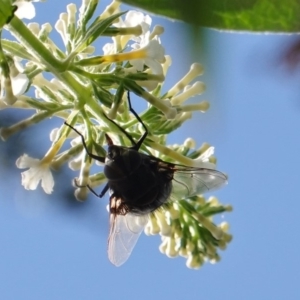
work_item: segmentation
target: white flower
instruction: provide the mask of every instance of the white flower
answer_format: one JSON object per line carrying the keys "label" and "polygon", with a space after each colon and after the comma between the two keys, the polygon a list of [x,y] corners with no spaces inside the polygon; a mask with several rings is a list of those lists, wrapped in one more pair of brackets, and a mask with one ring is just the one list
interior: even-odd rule
{"label": "white flower", "polygon": [[64,45],[67,45],[69,41],[68,32],[67,34],[68,21],[68,17],[67,13],[61,13],[60,16],[59,20],[56,22],[55,27],[56,31],[60,34],[62,39],[64,43]]}
{"label": "white flower", "polygon": [[133,59],[135,60],[130,60],[130,64],[134,67],[135,67],[137,71],[143,71],[144,67],[144,65],[147,65],[151,70],[153,74],[163,74],[163,70],[162,65],[165,61],[164,53],[164,49],[158,40],[153,40],[149,41],[148,39],[149,35],[147,33],[140,44],[136,43],[132,45],[132,49],[133,48],[140,51],[137,51],[143,54],[141,58]]}
{"label": "white flower", "polygon": [[160,234],[164,236],[170,236],[172,232],[172,230],[171,226],[167,223],[166,218],[166,217],[163,211],[159,210],[156,210],[154,214],[157,220],[157,223],[160,229]]}
{"label": "white flower", "polygon": [[17,97],[14,96],[12,88],[11,78],[9,77],[4,77],[4,75],[1,79],[1,81],[0,85],[4,87],[5,88],[0,89],[0,96],[1,102],[3,102],[7,105],[12,105],[17,101]]}
{"label": "white flower", "polygon": [[200,268],[202,263],[201,260],[200,255],[198,256],[190,254],[188,257],[187,261],[186,262],[186,266],[189,268],[194,269],[198,269]]}
{"label": "white flower", "polygon": [[22,184],[26,190],[35,190],[41,180],[41,185],[44,190],[47,194],[51,194],[53,190],[54,182],[52,174],[50,170],[49,164],[43,160],[35,159],[30,157],[26,154],[22,155],[24,156],[19,157],[16,163],[17,167],[22,169],[24,168],[28,168],[30,169],[21,173],[22,177]]}
{"label": "white flower", "polygon": [[9,77],[1,76],[1,84],[3,87],[0,94],[0,98],[8,105],[12,105],[13,104],[17,101],[17,97],[15,96],[19,96],[21,95],[25,92],[28,87],[29,83],[29,79],[26,74],[23,74],[23,67],[17,59],[13,60],[15,61],[10,61],[9,64]]}
{"label": "white flower", "polygon": [[115,54],[116,52],[116,48],[114,43],[106,43],[103,47],[102,49],[105,56],[106,55]]}
{"label": "white flower", "polygon": [[196,159],[194,161],[194,167],[202,168],[215,169],[216,165],[210,162],[209,163],[209,159],[214,153],[214,147],[210,147]]}
{"label": "white flower", "polygon": [[27,19],[31,19],[35,17],[35,8],[32,2],[37,2],[40,0],[34,0],[30,1],[15,1],[14,4],[15,5],[19,7],[15,13],[16,16],[21,19],[25,18]]}
{"label": "white flower", "polygon": [[183,92],[173,97],[171,101],[172,105],[180,105],[183,103],[187,100],[196,95],[198,95],[202,94],[205,90],[205,85],[203,82],[197,81],[192,86],[186,85],[183,91]]}
{"label": "white flower", "polygon": [[[151,17],[140,12],[131,10],[130,12],[129,10],[125,17],[125,21],[120,18],[119,22],[113,24],[117,27],[119,28],[134,27],[139,25],[142,29],[142,35],[146,34],[149,30],[152,21]],[[141,37],[131,37],[129,38],[135,41],[139,41]]]}
{"label": "white flower", "polygon": [[198,76],[202,75],[204,70],[202,65],[198,64],[199,63],[195,63],[191,65],[190,69],[187,74],[174,85],[168,92],[166,96],[166,98],[171,98],[178,94],[182,89],[184,87],[185,87]]}
{"label": "white flower", "polygon": [[189,137],[190,138],[187,138],[184,142],[184,146],[190,149],[192,149],[196,147],[196,141],[193,139]]}
{"label": "white flower", "polygon": [[167,239],[166,237],[167,243],[167,245],[165,249],[165,253],[168,257],[172,258],[177,257],[179,253],[177,249],[176,248],[176,243],[174,238],[172,237],[168,237]]}
{"label": "white flower", "polygon": [[143,28],[142,29],[143,34],[144,34],[149,31],[150,26],[152,22],[152,20],[150,16],[148,15],[144,15],[143,13],[136,11],[131,10],[130,12],[129,10],[125,17],[125,21],[121,20],[117,23],[113,25],[117,26],[115,27],[133,27],[139,25]]}
{"label": "white flower", "polygon": [[57,128],[55,128],[51,130],[50,135],[50,141],[53,142],[59,137],[59,130],[61,129]]}
{"label": "white flower", "polygon": [[[149,15],[144,15],[143,13],[135,11],[129,11],[126,15],[124,20],[120,18],[118,22],[114,23],[113,25],[118,28],[130,28],[132,32],[132,34],[128,34],[116,37],[113,38],[115,44],[116,44],[122,49],[125,47],[129,40],[132,40],[139,43],[144,34],[145,34],[150,31],[149,30],[152,20]],[[141,36],[136,36],[139,35]]]}
{"label": "white flower", "polygon": [[13,93],[16,96],[22,95],[26,90],[28,86],[29,82],[27,75],[20,73],[17,76],[13,77],[11,75],[11,81]]}
{"label": "white flower", "polygon": [[155,235],[160,233],[160,229],[157,222],[157,218],[153,215],[155,214],[151,214],[149,218],[149,222],[146,225],[144,230],[146,235]]}

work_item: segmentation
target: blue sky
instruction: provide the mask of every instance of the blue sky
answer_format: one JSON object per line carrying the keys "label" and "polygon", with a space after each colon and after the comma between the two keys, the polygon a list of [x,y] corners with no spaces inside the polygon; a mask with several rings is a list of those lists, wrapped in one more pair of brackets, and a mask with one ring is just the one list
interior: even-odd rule
{"label": "blue sky", "polygon": [[[0,293],[3,299],[168,299],[299,299],[300,294],[298,282],[300,273],[299,242],[299,220],[300,198],[299,180],[300,78],[299,72],[292,74],[279,62],[280,52],[297,37],[291,35],[287,36],[240,34],[224,33],[206,29],[207,39],[198,56],[189,52],[190,45],[185,33],[189,28],[181,23],[154,18],[153,24],[162,24],[166,28],[162,40],[167,52],[173,59],[170,75],[167,82],[170,86],[184,75],[194,61],[205,64],[205,74],[203,80],[207,86],[206,94],[194,100],[208,99],[212,108],[205,114],[197,114],[170,138],[170,143],[181,142],[188,136],[193,136],[199,145],[205,141],[215,146],[219,169],[229,174],[229,185],[215,193],[221,202],[233,205],[233,212],[225,214],[223,219],[229,222],[234,239],[226,250],[221,252],[222,261],[214,265],[206,264],[198,271],[187,269],[183,258],[170,259],[158,252],[159,237],[141,236],[129,260],[119,269],[109,263],[106,251],[108,219],[105,207],[108,201],[91,196],[86,203],[78,203],[72,199],[71,178],[77,174],[70,174],[66,171],[55,174],[57,182],[54,193],[47,197],[41,190],[25,191],[20,183],[20,171],[15,168],[15,159],[24,152],[41,157],[49,146],[48,133],[56,120],[45,121],[42,133],[36,128],[19,133],[6,142],[0,144],[2,170],[0,176]],[[38,4],[38,22],[54,22],[68,1],[64,0],[54,3]],[[10,124],[15,122],[7,111],[1,111],[1,124]]]}

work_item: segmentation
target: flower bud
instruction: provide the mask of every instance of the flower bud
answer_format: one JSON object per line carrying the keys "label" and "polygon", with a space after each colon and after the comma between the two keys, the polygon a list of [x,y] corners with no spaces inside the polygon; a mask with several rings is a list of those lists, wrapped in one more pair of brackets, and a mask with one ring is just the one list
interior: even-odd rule
{"label": "flower bud", "polygon": [[159,249],[162,254],[166,254],[166,252],[168,244],[168,239],[170,238],[166,237],[162,240],[162,243],[160,244]]}
{"label": "flower bud", "polygon": [[175,239],[171,237],[168,240],[168,241],[166,249],[166,253],[165,253],[168,257],[172,258],[177,257],[179,253],[178,252],[176,249],[176,246]]}
{"label": "flower bud", "polygon": [[195,255],[191,255],[193,254],[189,255],[186,262],[186,266],[189,268],[194,269],[198,269],[200,268],[202,264],[199,256]]}
{"label": "flower bud", "polygon": [[145,234],[148,235],[155,235],[159,233],[160,233],[160,228],[157,222],[157,219],[154,217],[156,216],[150,215],[149,221],[145,227]]}
{"label": "flower bud", "polygon": [[165,215],[160,209],[156,210],[154,214],[156,218],[158,226],[159,226],[160,230],[160,234],[164,236],[169,236],[171,233],[172,232],[171,227],[169,224],[167,224]]}
{"label": "flower bud", "polygon": [[87,199],[87,196],[89,191],[87,187],[78,187],[75,191],[74,193],[75,197],[78,201],[83,202]]}

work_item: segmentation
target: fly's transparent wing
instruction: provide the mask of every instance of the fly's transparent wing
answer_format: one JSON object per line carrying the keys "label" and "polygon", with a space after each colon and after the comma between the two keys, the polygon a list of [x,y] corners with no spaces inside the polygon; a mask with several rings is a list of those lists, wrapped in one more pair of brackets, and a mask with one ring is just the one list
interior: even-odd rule
{"label": "fly's transparent wing", "polygon": [[174,166],[174,174],[172,184],[172,197],[179,199],[190,197],[199,194],[212,190],[216,189],[227,183],[227,176],[220,172],[212,169],[200,168],[196,168],[180,166]]}
{"label": "fly's transparent wing", "polygon": [[125,215],[110,214],[110,232],[108,240],[108,257],[112,264],[119,266],[123,264],[129,257],[140,235],[148,221],[148,215],[138,216],[128,213]]}

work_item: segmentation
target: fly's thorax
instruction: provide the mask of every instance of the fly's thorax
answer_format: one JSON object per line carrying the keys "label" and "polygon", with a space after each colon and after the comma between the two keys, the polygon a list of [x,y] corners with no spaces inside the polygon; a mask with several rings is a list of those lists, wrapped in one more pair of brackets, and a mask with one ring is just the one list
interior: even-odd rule
{"label": "fly's thorax", "polygon": [[[138,167],[127,176],[122,179],[116,180],[109,180],[109,186],[113,197],[122,201],[118,207],[126,207],[128,212],[140,216],[152,212],[167,202],[171,193],[172,187],[173,169],[164,169],[160,167],[162,161],[154,157],[139,153],[141,161]],[[115,214],[121,214],[117,209]]]}
{"label": "fly's thorax", "polygon": [[107,157],[106,155],[105,162],[104,173],[108,180],[119,180],[124,178],[128,176],[137,169],[138,169],[141,163],[142,157],[139,152],[131,148],[122,147],[121,146],[112,145],[108,147]]}

